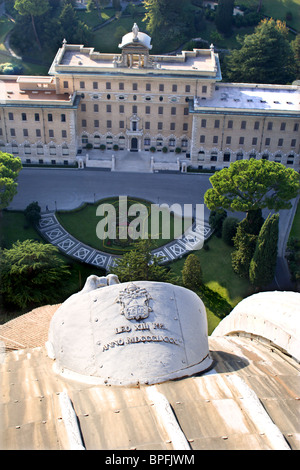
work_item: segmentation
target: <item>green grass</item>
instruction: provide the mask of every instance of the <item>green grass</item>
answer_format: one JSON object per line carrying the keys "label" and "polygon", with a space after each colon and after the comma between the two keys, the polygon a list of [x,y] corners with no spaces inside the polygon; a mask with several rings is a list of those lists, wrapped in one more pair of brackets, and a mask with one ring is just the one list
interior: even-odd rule
{"label": "green grass", "polygon": [[298,202],[298,204],[296,212],[294,218],[292,227],[290,233],[289,238],[293,237],[298,238],[300,239],[300,202]]}
{"label": "green grass", "polygon": [[294,28],[298,31],[300,30],[300,0],[263,0],[263,13],[269,16],[279,20],[286,21],[286,17],[287,13],[292,13],[292,19],[287,21],[288,25]]}
{"label": "green grass", "polygon": [[[66,212],[61,211],[56,214],[59,221],[67,231],[73,235],[77,239],[90,246],[99,250],[114,254],[121,254],[129,250],[134,249],[134,242],[129,245],[125,244],[121,246],[113,240],[102,240],[98,238],[96,231],[97,226],[102,218],[96,215],[96,211],[99,205],[103,203],[112,204],[118,215],[118,198],[109,198],[93,204],[87,204],[78,210]],[[139,203],[147,207],[148,217],[144,218],[138,214],[131,218],[135,220],[137,217],[141,217],[142,223],[142,227],[137,227],[137,231],[141,231],[146,235],[150,232],[151,224],[151,203],[143,200],[128,198],[128,202],[129,206],[135,203]],[[161,225],[158,239],[152,239],[152,245],[154,249],[167,243],[171,239],[162,239]],[[167,217],[167,221],[170,220],[170,235],[174,234],[174,226],[175,218],[172,213],[169,220],[169,212],[166,208],[164,212]]]}
{"label": "green grass", "polygon": [[[224,316],[230,312],[241,300],[251,294],[252,292],[249,282],[241,278],[235,274],[231,266],[231,254],[233,249],[224,243],[222,239],[212,236],[208,242],[209,250],[202,249],[194,253],[200,258],[203,277],[204,288],[198,294],[202,299],[206,307],[208,322],[208,332],[211,333]],[[170,265],[171,270],[178,276],[181,276],[181,272],[186,258],[176,261]]]}

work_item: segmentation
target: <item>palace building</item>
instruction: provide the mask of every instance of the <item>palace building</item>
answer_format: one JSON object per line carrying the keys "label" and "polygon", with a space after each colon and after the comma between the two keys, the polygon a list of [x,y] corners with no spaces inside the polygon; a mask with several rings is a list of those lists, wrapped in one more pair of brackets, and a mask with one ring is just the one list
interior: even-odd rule
{"label": "palace building", "polygon": [[0,150],[21,157],[23,163],[34,164],[70,165],[89,166],[92,158],[103,153],[104,148],[117,156],[119,152],[149,152],[149,156],[159,157],[161,162],[166,161],[165,169],[177,162],[179,170],[184,170],[189,166],[202,169],[222,169],[237,159],[262,158],[280,162],[299,171],[300,141],[300,87],[296,85],[268,85],[223,83],[218,56],[212,44],[209,50],[196,49],[175,55],[151,55],[151,38],[134,24],[131,32],[122,37],[119,54],[104,54],[88,47],[68,44],[64,41],[57,53],[46,77],[34,76],[0,76]]}

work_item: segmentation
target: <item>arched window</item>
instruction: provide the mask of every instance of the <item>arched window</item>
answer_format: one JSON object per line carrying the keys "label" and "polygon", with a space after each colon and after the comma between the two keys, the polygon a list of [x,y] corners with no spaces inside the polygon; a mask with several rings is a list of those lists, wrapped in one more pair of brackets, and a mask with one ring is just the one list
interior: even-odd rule
{"label": "arched window", "polygon": [[49,151],[50,155],[56,155],[56,146],[53,144],[52,143],[49,147]]}
{"label": "arched window", "polygon": [[175,147],[175,144],[176,142],[174,138],[170,138],[169,141],[169,146],[171,147]]}
{"label": "arched window", "polygon": [[39,155],[43,155],[44,153],[44,149],[42,144],[37,144],[37,154]]}
{"label": "arched window", "polygon": [[67,145],[68,144],[63,144],[62,147],[62,155],[67,156],[65,155],[69,155],[69,149]]}
{"label": "arched window", "polygon": [[24,144],[24,152],[27,156],[27,154],[31,154],[31,149],[30,144],[26,143],[28,144]]}

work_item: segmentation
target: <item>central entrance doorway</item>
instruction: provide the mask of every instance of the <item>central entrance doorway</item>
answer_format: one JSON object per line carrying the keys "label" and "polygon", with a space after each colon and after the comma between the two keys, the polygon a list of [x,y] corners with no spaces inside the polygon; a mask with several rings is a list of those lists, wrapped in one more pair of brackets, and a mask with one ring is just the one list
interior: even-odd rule
{"label": "central entrance doorway", "polygon": [[131,146],[130,151],[135,152],[139,151],[138,150],[138,139],[135,137],[134,136],[131,140]]}

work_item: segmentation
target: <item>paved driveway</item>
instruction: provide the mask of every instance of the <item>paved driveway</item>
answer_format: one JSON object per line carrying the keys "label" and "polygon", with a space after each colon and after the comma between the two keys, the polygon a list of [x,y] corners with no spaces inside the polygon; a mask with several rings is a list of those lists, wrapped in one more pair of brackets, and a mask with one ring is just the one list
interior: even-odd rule
{"label": "paved driveway", "polygon": [[[113,172],[86,169],[82,170],[72,169],[53,169],[23,168],[20,173],[18,179],[19,185],[17,194],[8,209],[24,210],[30,202],[37,201],[44,212],[47,206],[50,211],[58,209],[73,209],[79,206],[84,202],[94,202],[104,197],[124,195],[144,198],[154,203],[166,203],[170,205],[175,203],[184,204],[203,204],[205,191],[210,187],[209,175],[157,173],[153,174],[149,173]],[[209,210],[205,209],[205,219],[209,217]]]}

